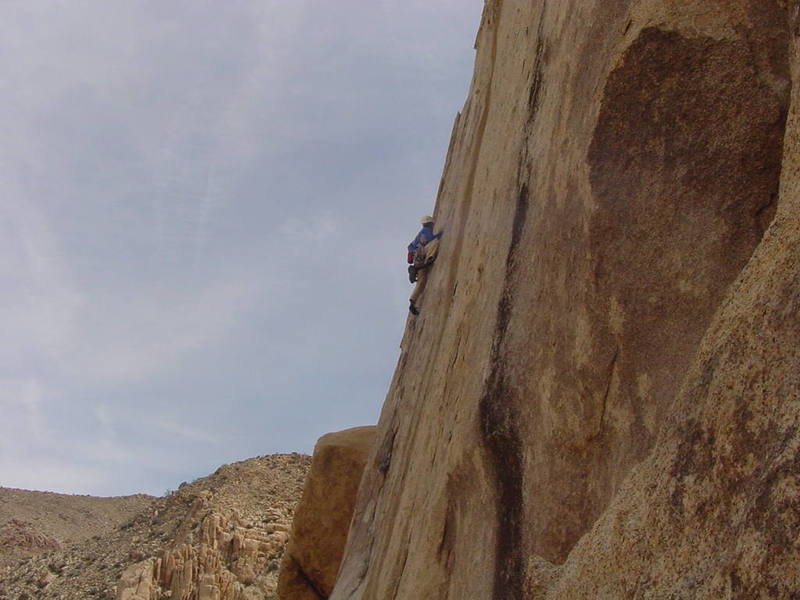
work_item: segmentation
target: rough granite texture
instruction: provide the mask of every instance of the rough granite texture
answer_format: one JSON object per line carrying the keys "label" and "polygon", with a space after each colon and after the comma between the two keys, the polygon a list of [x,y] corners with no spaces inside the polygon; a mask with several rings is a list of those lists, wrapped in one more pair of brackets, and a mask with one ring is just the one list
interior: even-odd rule
{"label": "rough granite texture", "polygon": [[344,549],[360,480],[370,451],[375,441],[375,426],[354,428],[325,435],[317,442],[301,499],[295,512],[290,538],[283,556],[278,582],[277,594],[280,600],[320,600],[328,597],[334,586]]}
{"label": "rough granite texture", "polygon": [[131,565],[123,572],[117,587],[116,600],[271,600],[275,598],[280,561],[288,540],[291,520],[310,462],[308,456],[293,454],[265,456],[221,467],[212,475],[178,490],[176,501],[185,507],[180,525],[157,555]]}
{"label": "rough granite texture", "polygon": [[425,293],[427,311],[408,322],[397,369],[378,425],[377,438],[361,485],[346,552],[331,600],[454,599],[800,598],[800,224],[800,91],[800,2],[796,0],[489,0],[478,35],[475,73],[466,105],[456,120],[437,202],[436,221],[447,232]]}

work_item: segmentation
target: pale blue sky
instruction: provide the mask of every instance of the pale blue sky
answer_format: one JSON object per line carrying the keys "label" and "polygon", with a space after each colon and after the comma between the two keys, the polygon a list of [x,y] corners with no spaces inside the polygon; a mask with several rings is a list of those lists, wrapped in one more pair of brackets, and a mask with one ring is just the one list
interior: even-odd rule
{"label": "pale blue sky", "polygon": [[410,287],[405,276],[405,246],[417,231],[419,215],[432,210],[454,117],[464,102],[472,70],[474,41],[482,0],[226,0],[7,0],[0,7],[0,287],[0,486],[95,494],[160,493],[232,461],[275,452],[310,452],[317,437],[329,431],[376,422],[398,354]]}

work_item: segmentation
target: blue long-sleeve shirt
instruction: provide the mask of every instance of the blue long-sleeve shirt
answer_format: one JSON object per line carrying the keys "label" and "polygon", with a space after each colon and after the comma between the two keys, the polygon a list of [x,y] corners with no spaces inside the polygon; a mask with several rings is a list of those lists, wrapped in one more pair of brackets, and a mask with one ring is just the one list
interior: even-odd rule
{"label": "blue long-sleeve shirt", "polygon": [[433,228],[429,227],[423,227],[408,247],[409,252],[415,252],[422,246],[424,246],[432,240],[440,238],[443,232],[436,234],[433,233]]}

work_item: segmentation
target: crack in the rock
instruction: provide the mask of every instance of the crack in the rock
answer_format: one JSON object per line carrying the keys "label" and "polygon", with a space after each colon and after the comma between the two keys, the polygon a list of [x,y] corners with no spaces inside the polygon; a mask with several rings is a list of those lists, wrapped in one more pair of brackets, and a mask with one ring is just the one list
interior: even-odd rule
{"label": "crack in the rock", "polygon": [[319,588],[317,584],[305,571],[301,563],[293,556],[290,557],[297,567],[297,572],[300,578],[320,600],[328,600],[328,596],[323,593]]}
{"label": "crack in the rock", "polygon": [[604,426],[608,400],[610,393],[613,381],[620,349],[617,347],[611,360],[608,369],[607,383],[602,400],[601,411],[598,427],[598,429],[594,437],[599,437],[602,433]]}

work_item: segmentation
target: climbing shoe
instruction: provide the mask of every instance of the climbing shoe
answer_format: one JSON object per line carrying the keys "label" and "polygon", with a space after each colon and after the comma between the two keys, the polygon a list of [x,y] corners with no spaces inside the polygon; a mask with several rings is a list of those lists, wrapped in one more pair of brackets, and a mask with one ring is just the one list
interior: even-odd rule
{"label": "climbing shoe", "polygon": [[417,269],[414,265],[410,265],[408,268],[408,272],[409,278],[410,283],[415,283],[417,279]]}
{"label": "climbing shoe", "polygon": [[419,314],[419,309],[418,309],[413,301],[410,301],[409,307],[409,311],[415,316]]}

